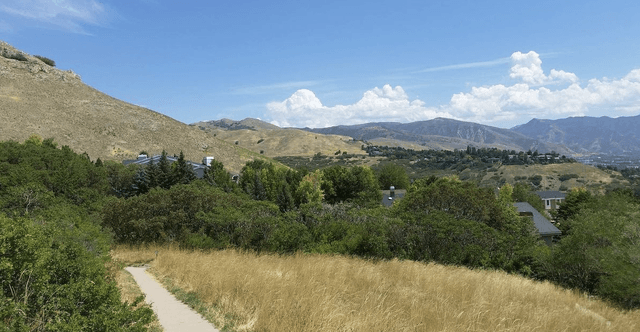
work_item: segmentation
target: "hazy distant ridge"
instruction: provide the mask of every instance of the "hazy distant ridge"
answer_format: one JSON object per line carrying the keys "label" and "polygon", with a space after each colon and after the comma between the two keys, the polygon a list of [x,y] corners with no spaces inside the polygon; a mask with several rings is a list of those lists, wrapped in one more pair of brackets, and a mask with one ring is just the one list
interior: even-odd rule
{"label": "hazy distant ridge", "polygon": [[401,123],[386,122],[312,129],[307,127],[305,130],[325,134],[338,134],[352,137],[359,140],[372,140],[380,138],[393,139],[418,143],[428,146],[433,140],[439,141],[441,146],[449,149],[464,148],[468,145],[483,147],[496,147],[502,149],[525,151],[530,149],[545,152],[555,151],[564,154],[569,154],[573,152],[564,146],[552,142],[530,137],[516,131],[474,123],[442,118],[437,118],[432,120],[414,122],[405,124]]}
{"label": "hazy distant ridge", "polygon": [[538,139],[566,145],[570,149],[579,153],[598,153],[609,154],[640,153],[640,115],[635,116],[613,118],[607,117],[576,117],[554,120],[533,119],[525,124],[512,128],[513,131]]}

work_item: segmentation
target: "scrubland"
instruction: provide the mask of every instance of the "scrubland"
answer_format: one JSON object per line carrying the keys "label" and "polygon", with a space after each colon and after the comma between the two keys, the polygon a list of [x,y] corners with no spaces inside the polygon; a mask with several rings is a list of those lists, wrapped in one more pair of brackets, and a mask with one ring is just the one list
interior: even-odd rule
{"label": "scrubland", "polygon": [[603,302],[557,286],[495,271],[475,271],[466,268],[397,260],[375,261],[340,256],[299,254],[293,255],[257,254],[228,250],[206,252],[202,251],[187,251],[166,247],[135,248],[122,246],[111,252],[116,261],[135,264],[149,262],[156,277],[195,295],[238,331],[635,331],[640,329],[640,311],[622,311]]}

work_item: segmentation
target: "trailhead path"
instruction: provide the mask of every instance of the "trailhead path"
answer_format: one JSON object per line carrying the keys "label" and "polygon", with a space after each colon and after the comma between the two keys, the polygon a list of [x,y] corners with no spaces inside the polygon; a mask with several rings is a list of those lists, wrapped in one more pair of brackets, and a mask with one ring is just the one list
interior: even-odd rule
{"label": "trailhead path", "polygon": [[181,332],[185,331],[194,332],[220,332],[197,313],[186,305],[178,300],[159,283],[148,275],[145,271],[147,267],[127,267],[126,270],[131,273],[141,290],[146,295],[145,299],[147,303],[151,304],[152,308],[156,314],[160,323],[166,332]]}

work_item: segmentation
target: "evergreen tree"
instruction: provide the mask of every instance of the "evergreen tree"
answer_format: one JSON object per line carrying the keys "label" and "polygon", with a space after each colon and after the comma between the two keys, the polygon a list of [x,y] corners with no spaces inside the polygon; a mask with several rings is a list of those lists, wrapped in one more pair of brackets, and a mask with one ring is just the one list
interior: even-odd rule
{"label": "evergreen tree", "polygon": [[281,212],[286,212],[290,211],[294,209],[294,202],[289,185],[286,182],[282,184],[278,193],[277,200],[276,202],[279,207]]}
{"label": "evergreen tree", "polygon": [[253,192],[253,198],[256,200],[267,200],[267,193],[265,189],[259,174],[260,173],[256,172],[254,177]]}
{"label": "evergreen tree", "polygon": [[209,166],[205,167],[203,178],[206,182],[213,186],[218,187],[226,192],[231,192],[235,186],[235,183],[232,181],[231,176],[224,168],[223,164],[216,160],[212,160]]}
{"label": "evergreen tree", "polygon": [[172,166],[172,175],[174,184],[187,184],[196,179],[197,177],[194,171],[192,166],[186,161],[184,157],[184,153],[181,151],[179,156],[176,162]]}
{"label": "evergreen tree", "polygon": [[164,189],[168,189],[174,184],[171,170],[171,166],[170,162],[167,157],[167,153],[163,149],[161,157],[158,163],[158,176],[157,180],[160,187]]}

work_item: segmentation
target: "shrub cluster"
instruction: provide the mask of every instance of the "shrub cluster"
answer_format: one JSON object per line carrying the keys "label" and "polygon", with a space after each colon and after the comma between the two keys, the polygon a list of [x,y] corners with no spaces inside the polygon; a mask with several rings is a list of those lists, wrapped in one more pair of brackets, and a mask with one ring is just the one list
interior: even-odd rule
{"label": "shrub cluster", "polygon": [[151,321],[152,313],[148,307],[135,308],[136,304],[121,304],[119,292],[105,266],[109,258],[109,238],[95,221],[108,190],[107,180],[104,171],[95,165],[84,155],[78,155],[64,145],[60,150],[52,140],[43,141],[37,137],[33,137],[23,144],[12,142],[0,143],[0,270],[0,322],[10,331],[49,331],[70,330],[105,331],[109,330],[132,331],[143,331],[146,324]]}

